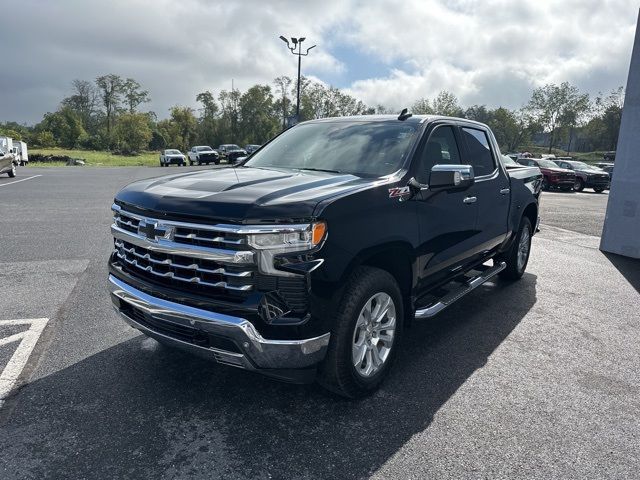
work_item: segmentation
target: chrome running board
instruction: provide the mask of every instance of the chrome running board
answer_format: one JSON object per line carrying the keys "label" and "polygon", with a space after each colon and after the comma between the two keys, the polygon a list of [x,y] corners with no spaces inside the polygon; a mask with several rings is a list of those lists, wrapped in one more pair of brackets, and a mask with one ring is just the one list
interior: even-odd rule
{"label": "chrome running board", "polygon": [[479,275],[468,280],[461,286],[447,293],[434,303],[424,308],[417,309],[415,313],[415,319],[431,318],[473,290],[491,279],[500,272],[506,268],[506,262],[501,262],[496,265],[485,270]]}

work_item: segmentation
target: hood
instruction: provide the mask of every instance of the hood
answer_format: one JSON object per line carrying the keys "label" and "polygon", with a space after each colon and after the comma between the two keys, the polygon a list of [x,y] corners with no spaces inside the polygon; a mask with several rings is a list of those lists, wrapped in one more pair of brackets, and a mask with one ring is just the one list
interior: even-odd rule
{"label": "hood", "polygon": [[256,221],[298,220],[311,218],[319,202],[334,196],[347,194],[373,186],[375,181],[347,174],[336,174],[320,172],[306,172],[258,168],[223,168],[168,176],[134,182],[122,189],[116,196],[116,202],[132,206],[138,209],[153,212],[161,212],[168,216],[182,218],[201,218],[211,221],[225,221],[237,223]]}

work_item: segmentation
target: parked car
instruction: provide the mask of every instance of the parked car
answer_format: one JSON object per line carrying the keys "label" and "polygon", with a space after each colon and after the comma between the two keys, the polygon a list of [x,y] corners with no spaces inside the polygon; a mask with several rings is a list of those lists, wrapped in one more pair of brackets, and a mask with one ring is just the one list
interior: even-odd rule
{"label": "parked car", "polygon": [[165,167],[170,165],[175,164],[179,166],[186,166],[186,161],[185,156],[179,150],[175,149],[166,149],[161,152],[160,157],[160,166]]}
{"label": "parked car", "polygon": [[515,160],[512,156],[506,155],[501,155],[501,159],[505,167],[520,167],[521,165],[515,161]]}
{"label": "parked car", "polygon": [[610,179],[611,181],[612,177],[614,169],[614,163],[606,162],[599,162],[594,165],[599,168],[600,168],[609,174]]}
{"label": "parked car", "polygon": [[608,151],[603,154],[603,160],[606,162],[611,162],[615,161],[616,153],[616,151]]}
{"label": "parked car", "polygon": [[539,159],[531,158],[522,158],[517,161],[521,164],[532,167],[538,167],[543,175],[544,179],[542,187],[544,191],[554,188],[558,188],[564,191],[569,191],[573,189],[575,183],[576,175],[572,170],[561,168],[551,160],[544,158]]}
{"label": "parked car", "polygon": [[13,144],[15,152],[15,157],[17,162],[21,167],[27,164],[29,160],[28,155],[28,151],[26,142],[22,141],[14,141]]}
{"label": "parked car", "polygon": [[189,160],[189,164],[192,165],[196,164],[197,165],[208,164],[213,163],[217,165],[220,163],[220,156],[218,152],[213,149],[209,146],[193,146],[188,153]]}
{"label": "parked car", "polygon": [[300,123],[270,141],[241,166],[135,182],[122,189],[113,200],[115,249],[109,260],[109,282],[112,302],[127,323],[163,343],[204,355],[216,361],[290,381],[307,382],[315,378],[328,389],[348,397],[365,396],[377,388],[387,374],[401,343],[405,326],[413,319],[430,318],[496,275],[516,281],[524,274],[538,220],[538,202],[543,177],[537,168],[504,169],[494,135],[486,125],[464,119],[403,115],[399,116],[341,117]]}
{"label": "parked car", "polygon": [[0,174],[8,174],[8,176],[12,178],[16,176],[16,166],[17,162],[13,154],[6,152],[0,149]]}
{"label": "parked car", "polygon": [[261,147],[261,145],[255,144],[249,144],[245,146],[244,149],[246,151],[247,155],[250,155]]}
{"label": "parked car", "polygon": [[592,188],[595,192],[600,193],[609,188],[610,182],[609,174],[597,167],[579,161],[557,160],[555,162],[559,167],[569,169],[574,171],[576,176],[574,186],[574,190],[579,192],[586,188]]}
{"label": "parked car", "polygon": [[219,153],[225,158],[227,159],[229,163],[235,163],[239,157],[246,157],[247,153],[245,150],[234,144],[222,144],[218,149]]}

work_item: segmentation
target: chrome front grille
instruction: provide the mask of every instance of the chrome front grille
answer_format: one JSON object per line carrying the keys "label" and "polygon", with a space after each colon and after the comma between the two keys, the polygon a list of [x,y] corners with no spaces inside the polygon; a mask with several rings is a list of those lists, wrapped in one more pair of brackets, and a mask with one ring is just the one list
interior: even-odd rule
{"label": "chrome front grille", "polygon": [[148,281],[177,289],[217,295],[240,295],[254,291],[257,271],[254,252],[248,248],[246,235],[240,227],[229,225],[202,225],[152,218],[125,211],[117,205],[113,205],[114,220],[111,230],[114,237],[115,257],[125,272],[131,275]]}
{"label": "chrome front grille", "polygon": [[212,261],[150,251],[144,248],[122,240],[115,240],[115,253],[125,270],[135,276],[141,276],[171,286],[179,286],[180,284],[244,292],[251,291],[254,287],[255,270],[244,267],[228,267]]}

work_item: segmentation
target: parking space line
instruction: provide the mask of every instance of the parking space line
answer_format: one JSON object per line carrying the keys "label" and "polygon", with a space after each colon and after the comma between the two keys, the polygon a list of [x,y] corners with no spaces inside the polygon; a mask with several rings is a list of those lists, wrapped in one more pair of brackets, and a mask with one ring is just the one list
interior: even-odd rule
{"label": "parking space line", "polygon": [[41,177],[43,175],[39,174],[30,177],[14,181],[6,183],[0,184],[0,188],[1,187],[17,183],[23,182],[37,177]]}
{"label": "parking space line", "polygon": [[4,369],[0,374],[0,408],[14,387],[48,321],[48,318],[36,318],[34,319],[27,319],[5,320],[0,321],[0,327],[8,325],[29,325],[28,329],[0,340],[0,345],[3,345],[15,342],[20,341],[15,352],[9,360]]}

